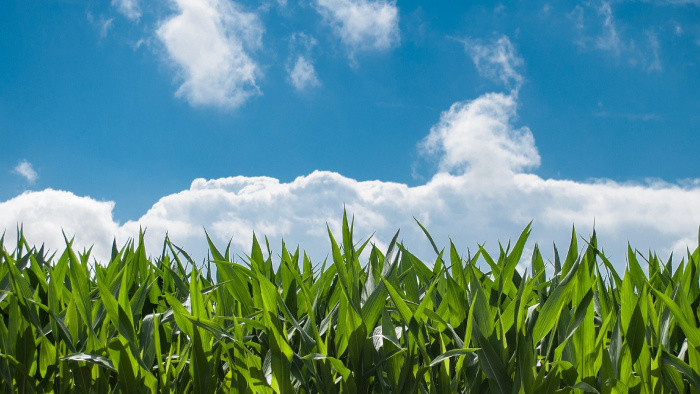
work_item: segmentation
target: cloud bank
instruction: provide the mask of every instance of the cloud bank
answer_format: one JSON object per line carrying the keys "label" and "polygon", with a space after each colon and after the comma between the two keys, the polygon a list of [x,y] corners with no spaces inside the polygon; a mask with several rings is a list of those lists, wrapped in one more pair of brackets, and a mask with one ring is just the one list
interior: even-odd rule
{"label": "cloud bank", "polygon": [[413,215],[427,226],[439,244],[444,246],[451,237],[462,252],[485,241],[488,250],[497,250],[497,242],[517,237],[528,222],[534,219],[532,239],[547,250],[554,240],[561,250],[567,248],[572,224],[584,235],[590,233],[594,223],[603,247],[618,264],[624,264],[627,241],[640,248],[651,248],[665,254],[671,251],[683,252],[687,244],[694,246],[700,221],[700,181],[688,182],[684,185],[662,183],[622,184],[607,180],[582,182],[560,179],[546,179],[525,171],[538,165],[540,158],[529,128],[514,125],[516,99],[510,94],[490,93],[469,101],[456,103],[442,115],[420,146],[436,155],[441,164],[440,170],[425,184],[413,187],[400,183],[380,181],[358,181],[333,172],[317,171],[287,183],[268,177],[233,177],[207,180],[195,178],[189,189],[163,197],[138,219],[121,224],[111,217],[114,204],[51,189],[25,193],[0,204],[0,228],[7,228],[10,241],[15,227],[21,221],[30,241],[42,241],[55,250],[62,247],[61,227],[70,235],[75,233],[77,245],[93,245],[98,259],[108,255],[113,235],[120,244],[138,233],[139,227],[147,228],[147,245],[151,253],[159,253],[165,233],[199,259],[206,257],[205,227],[218,245],[223,245],[232,237],[237,250],[249,250],[252,232],[267,236],[278,253],[281,239],[293,247],[300,243],[318,263],[329,251],[326,222],[337,232],[344,204],[355,217],[357,235],[367,236],[376,231],[374,240],[383,248],[397,229],[401,228],[401,238],[410,249],[423,258],[434,259],[430,245],[413,220]]}

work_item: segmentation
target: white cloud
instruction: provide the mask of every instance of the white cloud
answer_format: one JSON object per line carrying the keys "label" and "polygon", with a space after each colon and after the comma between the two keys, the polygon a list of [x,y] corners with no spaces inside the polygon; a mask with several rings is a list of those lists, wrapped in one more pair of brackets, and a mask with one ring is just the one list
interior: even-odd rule
{"label": "white cloud", "polygon": [[109,18],[105,19],[105,17],[101,15],[98,21],[94,16],[89,10],[86,13],[86,18],[88,22],[99,29],[99,34],[100,38],[105,38],[109,32],[113,25],[114,18]]}
{"label": "white cloud", "polygon": [[233,177],[209,180],[195,179],[189,189],[163,197],[140,218],[120,225],[112,217],[113,204],[54,190],[26,193],[0,204],[0,228],[14,229],[17,222],[22,222],[31,242],[45,242],[54,249],[62,246],[61,225],[69,235],[76,234],[79,246],[95,242],[95,252],[103,258],[108,255],[113,234],[119,243],[136,234],[140,226],[146,226],[148,247],[152,254],[159,253],[164,233],[199,259],[206,255],[203,226],[220,246],[231,237],[237,250],[249,250],[252,231],[267,236],[278,253],[281,237],[291,246],[302,245],[317,263],[326,256],[329,249],[325,223],[337,232],[343,205],[354,214],[357,234],[365,237],[376,230],[376,240],[384,246],[398,228],[407,247],[423,258],[434,259],[430,245],[413,220],[414,215],[428,227],[437,242],[444,247],[450,236],[462,252],[485,241],[488,250],[497,250],[497,241],[516,237],[530,220],[535,220],[531,241],[540,242],[545,252],[553,240],[565,252],[572,224],[584,235],[589,234],[594,222],[602,245],[619,267],[624,264],[627,241],[643,250],[650,248],[665,254],[672,250],[681,251],[696,239],[700,215],[700,181],[694,180],[679,184],[656,183],[622,184],[605,180],[586,182],[544,178],[522,171],[538,164],[539,156],[529,129],[514,126],[515,97],[501,94],[487,94],[470,102],[458,103],[445,112],[426,140],[431,141],[441,150],[444,169],[459,169],[458,173],[439,172],[423,185],[410,187],[405,184],[380,181],[359,181],[331,172],[317,171],[287,183],[268,177]]}
{"label": "white cloud", "polygon": [[597,11],[602,18],[602,34],[595,39],[595,46],[599,49],[610,51],[619,54],[623,44],[622,43],[614,18],[611,6],[609,2],[602,2]]}
{"label": "white cloud", "polygon": [[161,22],[157,30],[157,37],[165,47],[169,60],[177,67],[182,84],[178,89],[176,95],[184,98],[193,105],[212,105],[227,108],[236,108],[253,96],[260,94],[257,81],[261,74],[260,67],[251,57],[250,51],[261,47],[263,27],[256,14],[243,11],[237,3],[224,0],[173,0],[178,12],[173,16]]}
{"label": "white cloud", "polygon": [[612,118],[623,118],[632,121],[657,121],[661,119],[660,115],[653,113],[611,113],[604,111],[599,111],[592,114],[597,117]]}
{"label": "white cloud", "polygon": [[585,12],[584,8],[580,5],[576,5],[572,11],[568,14],[568,17],[573,20],[576,28],[580,30],[582,30],[585,26],[584,20],[585,18]]}
{"label": "white cloud", "polygon": [[514,96],[495,93],[489,93],[469,102],[455,103],[449,110],[442,114],[439,124],[433,127],[428,135],[421,144],[422,148],[429,153],[440,156],[440,168],[444,171],[468,172],[486,177],[501,176],[538,166],[541,160],[536,148],[533,135],[527,127],[516,129],[512,127],[512,120],[515,116],[517,103]]}
{"label": "white cloud", "polygon": [[311,52],[318,43],[316,39],[312,36],[304,32],[296,32],[291,35],[289,40],[290,44],[290,50],[295,51],[301,51],[307,53]]}
{"label": "white cloud", "polygon": [[609,54],[616,58],[626,60],[631,66],[640,66],[648,72],[662,71],[662,63],[659,55],[661,47],[657,33],[651,30],[645,30],[643,36],[630,25],[619,22],[615,17],[612,2],[606,1],[599,2],[586,2],[575,6],[569,14],[569,18],[573,20],[577,36],[574,43],[583,50],[592,51],[601,51]]}
{"label": "white cloud", "polygon": [[142,12],[139,4],[139,0],[112,0],[112,6],[117,8],[120,13],[129,19],[133,21],[137,21],[141,18]]}
{"label": "white cloud", "polygon": [[646,122],[653,121],[657,121],[661,120],[661,116],[655,113],[651,112],[611,112],[605,109],[601,102],[599,102],[599,110],[593,112],[593,116],[604,118],[623,119],[630,121],[642,121]]}
{"label": "white cloud", "polygon": [[293,67],[288,69],[289,79],[292,85],[299,91],[303,91],[309,88],[319,86],[320,82],[313,64],[308,61],[304,56],[298,56],[297,60]]}
{"label": "white cloud", "polygon": [[399,43],[400,37],[398,22],[399,21],[398,10],[395,1],[375,0],[316,0],[316,9],[332,27],[343,43],[350,50],[351,55],[357,51],[378,50],[388,49]]}
{"label": "white cloud", "polygon": [[110,19],[103,20],[100,25],[100,37],[104,38],[105,37],[106,37],[113,24],[113,18],[108,18]]}
{"label": "white cloud", "polygon": [[303,32],[294,32],[289,39],[290,55],[287,61],[287,67],[288,81],[299,91],[304,91],[312,87],[320,86],[321,84],[314,66],[312,53],[315,47],[318,43],[314,37]]}
{"label": "white cloud", "polygon": [[23,177],[30,183],[35,182],[38,177],[37,173],[34,169],[31,163],[26,160],[22,160],[14,167],[13,172]]}
{"label": "white cloud", "polygon": [[683,33],[683,26],[676,22],[674,24],[673,31],[676,36],[681,36]]}
{"label": "white cloud", "polygon": [[476,39],[466,39],[464,42],[466,51],[471,57],[480,74],[485,77],[497,82],[502,82],[506,87],[518,89],[524,80],[521,72],[524,62],[515,49],[509,38],[505,35],[494,39],[490,42],[486,42]]}
{"label": "white cloud", "polygon": [[[0,228],[7,231],[6,237],[11,238],[14,234],[13,230],[17,224],[23,224],[25,234],[32,242],[43,243],[54,251],[61,249],[65,246],[62,230],[70,237],[75,234],[75,245],[81,248],[95,244],[97,254],[103,259],[107,256],[110,250],[111,240],[121,232],[119,226],[112,218],[113,202],[102,202],[86,197],[80,197],[68,192],[49,189],[36,192],[27,192],[4,202],[0,203]],[[14,238],[10,244],[14,243]]]}
{"label": "white cloud", "polygon": [[579,36],[574,43],[583,49],[594,49],[611,52],[615,55],[619,55],[622,50],[626,49],[626,45],[621,38],[610,2],[602,1],[598,3],[588,2],[581,4],[575,6],[573,10],[569,13],[569,18],[573,20]]}
{"label": "white cloud", "polygon": [[662,71],[662,67],[659,55],[660,46],[657,34],[653,33],[655,32],[648,31],[647,36],[649,40],[649,46],[651,50],[651,59],[648,62],[647,72],[658,71]]}
{"label": "white cloud", "polygon": [[552,9],[552,5],[548,3],[545,3],[540,12],[540,14],[544,16],[548,16],[551,13]]}

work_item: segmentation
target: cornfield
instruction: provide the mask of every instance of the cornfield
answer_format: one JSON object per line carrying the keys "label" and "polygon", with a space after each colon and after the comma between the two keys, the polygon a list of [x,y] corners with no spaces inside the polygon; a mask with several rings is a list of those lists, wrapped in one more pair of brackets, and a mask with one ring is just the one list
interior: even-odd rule
{"label": "cornfield", "polygon": [[[69,239],[61,255],[31,246],[20,231],[16,246],[8,247],[0,238],[0,388],[5,392],[248,392],[365,393],[374,392],[619,393],[700,392],[700,248],[688,252],[679,263],[629,249],[624,273],[618,272],[598,247],[595,233],[585,240],[574,233],[563,260],[555,246],[552,261],[545,261],[537,245],[527,260],[522,256],[531,228],[527,226],[515,243],[499,247],[498,255],[488,253],[482,245],[462,255],[452,243],[441,251],[420,223],[437,256],[434,261],[422,262],[394,238],[384,252],[367,240],[355,244],[352,223],[344,214],[341,238],[328,231],[331,249],[327,260],[315,266],[300,249],[272,253],[268,242],[262,247],[254,235],[249,256],[232,256],[230,244],[220,252],[207,235],[211,257],[199,265],[166,237],[160,257],[148,257],[142,236],[119,248],[114,244],[109,262],[91,262],[90,251],[76,253]],[[523,260],[530,262],[524,273],[517,267]]]}

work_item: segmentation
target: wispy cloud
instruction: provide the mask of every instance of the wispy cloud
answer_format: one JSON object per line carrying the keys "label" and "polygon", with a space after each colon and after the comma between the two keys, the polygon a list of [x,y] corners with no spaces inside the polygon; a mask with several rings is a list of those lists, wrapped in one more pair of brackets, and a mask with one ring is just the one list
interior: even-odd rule
{"label": "wispy cloud", "polygon": [[142,13],[140,5],[138,0],[112,0],[111,4],[123,15],[129,19],[133,21],[138,21],[141,17]]}
{"label": "wispy cloud", "polygon": [[651,31],[647,31],[647,37],[649,42],[649,46],[651,51],[651,59],[646,62],[648,63],[647,70],[648,72],[657,71],[662,71],[662,67],[659,55],[660,46],[657,34]]}
{"label": "wispy cloud", "polygon": [[621,39],[616,20],[610,2],[602,1],[598,3],[586,2],[576,5],[572,11],[568,15],[570,19],[574,21],[574,25],[578,31],[579,37],[575,40],[575,44],[583,49],[595,49],[609,52],[618,55],[625,48],[625,44]]}
{"label": "wispy cloud", "polygon": [[30,183],[34,183],[38,178],[38,174],[34,169],[31,163],[26,160],[21,160],[14,168],[12,172],[23,177]]}
{"label": "wispy cloud", "polygon": [[319,86],[320,84],[316,71],[312,63],[303,56],[298,56],[297,60],[292,68],[288,69],[289,79],[292,85],[299,91],[303,91],[309,88]]}
{"label": "wispy cloud", "polygon": [[178,77],[182,82],[176,93],[177,97],[182,97],[194,105],[211,105],[227,108],[236,108],[253,96],[260,94],[258,79],[262,73],[257,63],[251,56],[251,51],[260,48],[262,44],[263,27],[257,15],[253,13],[243,11],[239,3],[223,0],[174,0],[177,9],[177,13],[161,22],[156,32],[158,38],[165,48],[168,60],[178,69]]}
{"label": "wispy cloud", "polygon": [[102,22],[100,28],[100,35],[102,38],[106,37],[113,24],[113,18],[110,18],[103,21]]}
{"label": "wispy cloud", "polygon": [[100,16],[97,20],[94,15],[89,11],[87,11],[86,16],[88,22],[99,29],[99,34],[100,38],[104,38],[108,35],[109,31],[112,27],[114,18],[105,18],[104,16]]}
{"label": "wispy cloud", "polygon": [[521,70],[524,66],[524,62],[507,36],[503,35],[504,36],[496,37],[489,41],[468,38],[463,41],[467,52],[471,57],[478,71],[481,75],[494,81],[503,83],[506,87],[517,90],[522,84],[524,79]]}
{"label": "wispy cloud", "polygon": [[602,2],[597,9],[598,14],[602,19],[602,30],[600,35],[595,40],[595,48],[614,52],[615,54],[619,54],[621,50],[622,44],[618,31],[611,6],[609,2]]}
{"label": "wispy cloud", "polygon": [[351,57],[358,51],[380,50],[388,49],[400,43],[399,20],[399,13],[395,1],[377,0],[316,0],[316,9],[332,27],[335,33],[350,52]]}
{"label": "wispy cloud", "polygon": [[286,68],[289,82],[299,91],[304,91],[321,85],[314,64],[312,53],[317,44],[317,40],[314,37],[303,32],[296,32],[290,36],[289,42],[290,50],[290,55],[288,58]]}
{"label": "wispy cloud", "polygon": [[626,119],[632,121],[657,121],[661,119],[660,115],[653,113],[614,113],[606,111],[601,110],[593,113],[594,116],[604,118],[613,118]]}
{"label": "wispy cloud", "polygon": [[602,1],[598,2],[586,2],[576,5],[568,16],[573,21],[578,36],[574,41],[577,46],[585,51],[601,51],[609,54],[615,58],[625,59],[629,64],[643,67],[648,72],[659,72],[663,70],[660,54],[661,47],[657,32],[650,30],[634,33],[627,26],[616,19],[613,7],[614,3],[609,1]]}
{"label": "wispy cloud", "polygon": [[680,36],[683,35],[684,31],[684,30],[681,24],[677,22],[674,22],[673,25],[673,31],[676,36]]}
{"label": "wispy cloud", "polygon": [[573,21],[576,28],[580,30],[581,30],[585,27],[584,18],[584,9],[582,5],[576,5],[567,16]]}

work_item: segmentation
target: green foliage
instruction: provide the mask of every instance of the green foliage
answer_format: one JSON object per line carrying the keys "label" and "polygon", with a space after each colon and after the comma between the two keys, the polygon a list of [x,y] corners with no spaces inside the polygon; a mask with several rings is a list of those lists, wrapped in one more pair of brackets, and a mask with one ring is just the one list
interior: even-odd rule
{"label": "green foliage", "polygon": [[[352,224],[344,214],[341,240],[336,241],[330,230],[331,258],[315,268],[304,253],[283,246],[279,257],[264,252],[255,236],[249,256],[235,262],[228,245],[222,254],[208,237],[211,259],[199,268],[186,253],[166,239],[160,257],[148,259],[142,237],[112,251],[111,261],[90,265],[90,252],[75,254],[69,240],[59,257],[31,247],[21,234],[12,253],[0,238],[0,386],[3,392],[68,392],[89,388],[93,392],[412,392],[435,393],[459,392],[534,393],[567,392],[615,393],[700,392],[700,248],[690,253],[673,269],[671,259],[664,263],[654,253],[644,256],[629,249],[627,269],[621,277],[597,247],[595,233],[579,251],[575,232],[563,264],[556,249],[552,265],[544,261],[538,247],[532,252],[530,274],[517,270],[530,230],[529,224],[512,248],[501,248],[496,259],[481,246],[475,255],[460,255],[452,243],[448,252],[439,249],[422,226],[438,257],[430,265],[416,258],[399,242],[396,234],[385,253],[367,241],[361,244],[353,240]],[[648,276],[639,262],[646,261]]]}

